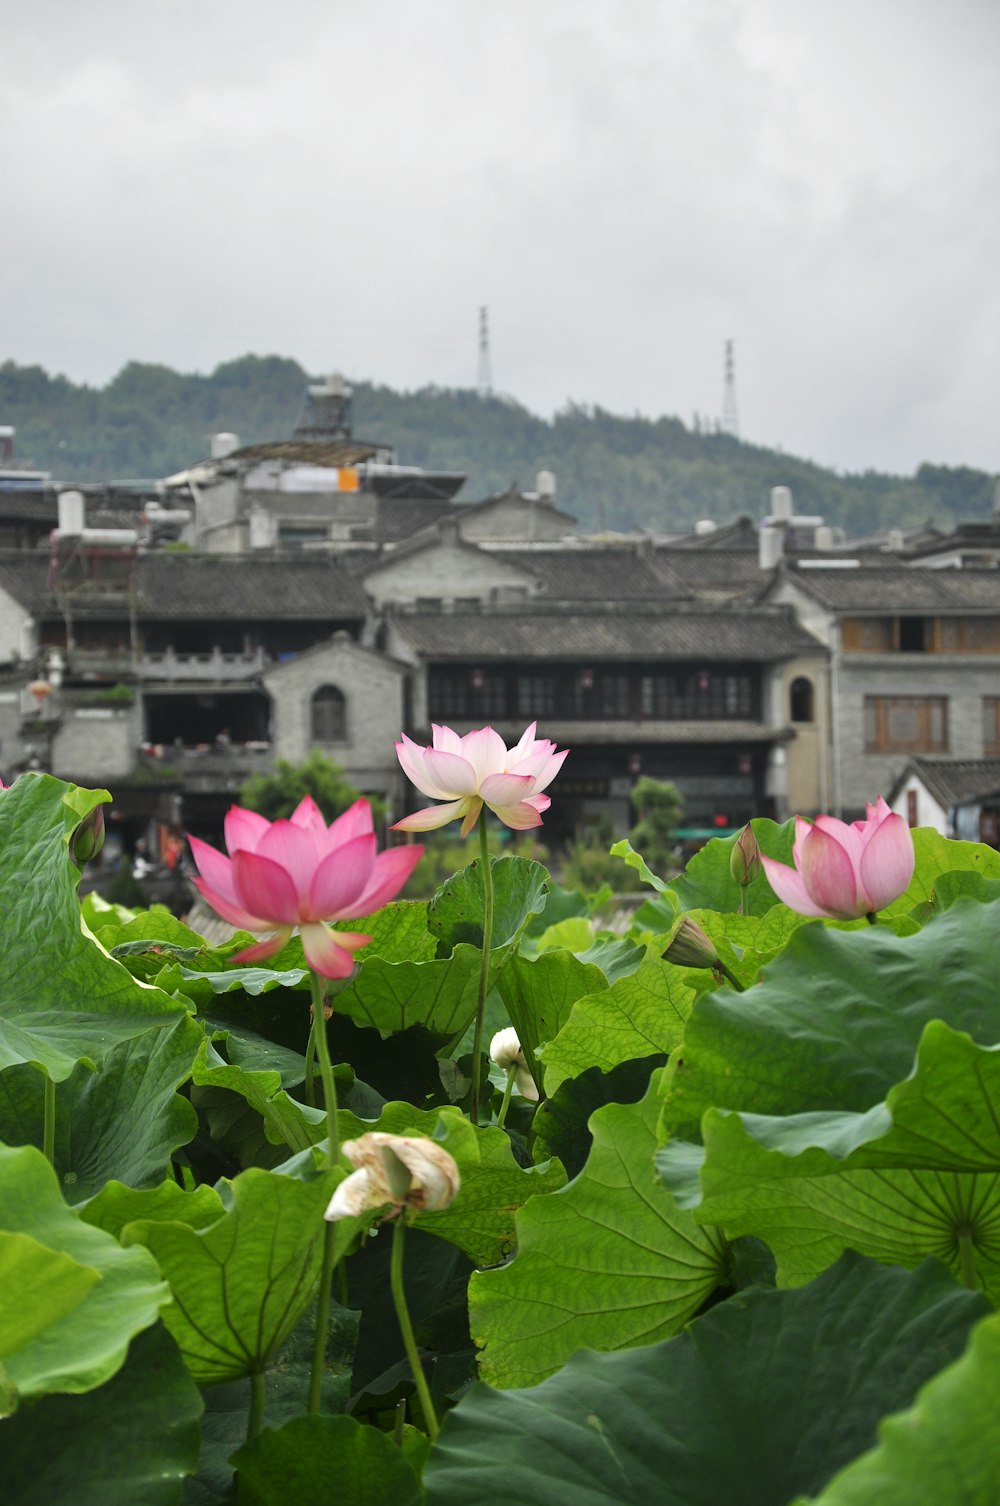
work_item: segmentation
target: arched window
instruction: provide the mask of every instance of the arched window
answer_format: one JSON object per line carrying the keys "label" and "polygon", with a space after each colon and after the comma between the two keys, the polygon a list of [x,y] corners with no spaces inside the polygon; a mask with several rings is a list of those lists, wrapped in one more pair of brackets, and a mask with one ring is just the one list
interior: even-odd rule
{"label": "arched window", "polygon": [[793,723],[810,723],[814,721],[814,689],[812,681],[805,677],[797,677],[791,682],[790,691],[790,718]]}
{"label": "arched window", "polygon": [[345,696],[337,686],[323,685],[316,690],[311,700],[311,740],[316,743],[344,742],[347,738],[347,709]]}

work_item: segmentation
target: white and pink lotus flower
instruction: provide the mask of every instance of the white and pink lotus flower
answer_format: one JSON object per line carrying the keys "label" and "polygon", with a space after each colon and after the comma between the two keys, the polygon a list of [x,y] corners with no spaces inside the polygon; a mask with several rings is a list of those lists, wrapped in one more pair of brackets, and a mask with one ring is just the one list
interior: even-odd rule
{"label": "white and pink lotus flower", "polygon": [[485,804],[506,826],[522,831],[542,825],[542,814],[552,802],[543,792],[560,770],[569,750],[557,751],[555,742],[535,738],[537,723],[533,722],[511,750],[491,726],[460,735],[449,727],[432,724],[432,746],[419,745],[404,734],[395,747],[403,771],[420,792],[444,803],[420,809],[395,823],[394,830],[419,831],[434,829],[462,817],[461,837],[465,837],[475,826]]}

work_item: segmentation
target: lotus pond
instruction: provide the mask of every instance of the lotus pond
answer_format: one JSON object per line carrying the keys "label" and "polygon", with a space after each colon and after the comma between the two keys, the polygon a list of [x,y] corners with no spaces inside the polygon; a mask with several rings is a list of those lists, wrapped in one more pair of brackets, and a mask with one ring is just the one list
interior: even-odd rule
{"label": "lotus pond", "polygon": [[[732,840],[712,840],[677,879],[663,883],[624,842],[615,849],[648,885],[627,936],[601,929],[596,900],[560,889],[541,864],[468,846],[470,861],[427,903],[398,899],[332,929],[371,937],[337,978],[311,972],[297,933],[271,955],[236,961],[254,935],[214,947],[163,908],[134,912],[77,893],[83,831],[108,795],[29,773],[0,795],[3,958],[0,988],[0,1473],[4,1506],[216,1506],[419,1506],[596,1506],[643,1501],[663,1506],[995,1506],[1000,1496],[1000,853],[917,830],[913,878],[872,920],[809,918],[784,905],[752,861],[737,884]],[[754,820],[752,837],[769,859],[792,865],[795,827]],[[387,1135],[388,1156],[365,1161],[356,1142]]]}

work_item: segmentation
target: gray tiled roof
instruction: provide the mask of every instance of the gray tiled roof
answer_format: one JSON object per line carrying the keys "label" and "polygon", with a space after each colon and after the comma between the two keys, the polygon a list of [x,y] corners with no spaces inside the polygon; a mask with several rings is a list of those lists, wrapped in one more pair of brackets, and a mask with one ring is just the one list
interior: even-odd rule
{"label": "gray tiled roof", "polygon": [[1000,758],[964,759],[937,758],[930,756],[911,757],[906,769],[897,781],[894,790],[901,788],[908,773],[916,773],[940,805],[946,809],[1000,791]]}
{"label": "gray tiled roof", "polygon": [[[139,556],[137,574],[138,607],[140,618],[214,620],[230,618],[245,620],[362,620],[369,608],[362,587],[325,555],[298,554],[235,556],[153,552]],[[52,615],[60,610],[47,589],[49,561],[30,554],[8,555],[0,563],[0,584],[25,606],[42,615]],[[79,614],[118,617],[128,610],[124,597],[88,601],[86,591],[78,591],[73,608]]]}
{"label": "gray tiled roof", "polygon": [[647,558],[635,549],[608,549],[561,547],[549,549],[490,550],[491,555],[519,568],[528,570],[541,580],[543,598],[562,601],[615,601],[639,599],[662,600],[665,594],[661,580]]}
{"label": "gray tiled roof", "polygon": [[1000,569],[934,569],[897,564],[883,567],[853,568],[787,568],[785,577],[831,610],[879,613],[895,612],[939,612],[1000,611]]}
{"label": "gray tiled roof", "polygon": [[519,658],[546,660],[667,659],[689,661],[720,659],[767,662],[823,651],[815,639],[798,625],[789,612],[766,609],[731,611],[672,611],[662,609],[599,614],[551,613],[529,610],[507,613],[398,614],[393,620],[397,630],[422,656],[434,660]]}
{"label": "gray tiled roof", "polygon": [[40,522],[55,526],[58,513],[58,505],[56,493],[52,490],[17,490],[0,488],[0,520]]}

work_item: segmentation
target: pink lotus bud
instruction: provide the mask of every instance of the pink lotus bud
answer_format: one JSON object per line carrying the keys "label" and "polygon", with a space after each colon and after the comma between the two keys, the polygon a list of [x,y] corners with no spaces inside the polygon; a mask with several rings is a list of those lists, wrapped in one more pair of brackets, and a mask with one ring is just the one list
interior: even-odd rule
{"label": "pink lotus bud", "polygon": [[730,861],[730,872],[736,883],[742,887],[746,887],[758,877],[761,865],[761,857],[757,841],[750,824],[748,822],[741,831],[731,850]]}
{"label": "pink lotus bud", "polygon": [[912,879],[915,863],[912,835],[902,816],[893,813],[881,796],[875,805],[866,805],[866,820],[847,824],[833,817],[820,814],[812,824],[797,816],[793,868],[761,855],[765,873],[779,900],[803,915],[850,920],[865,915],[870,917],[904,893]]}

